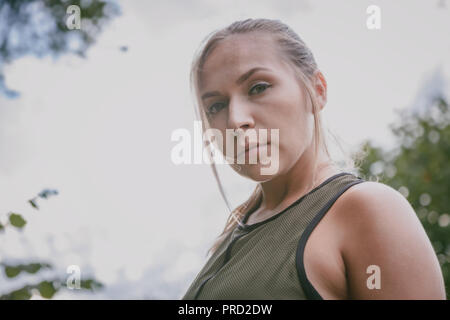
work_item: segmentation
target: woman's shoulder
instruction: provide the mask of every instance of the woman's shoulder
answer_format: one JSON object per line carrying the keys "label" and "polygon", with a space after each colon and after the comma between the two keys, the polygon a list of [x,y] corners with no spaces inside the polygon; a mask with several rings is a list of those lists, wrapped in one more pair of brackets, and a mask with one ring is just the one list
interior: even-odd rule
{"label": "woman's shoulder", "polygon": [[[336,203],[335,218],[336,228],[341,236],[340,247],[341,255],[345,263],[349,278],[349,284],[355,295],[364,298],[382,298],[435,297],[439,299],[442,294],[442,280],[438,263],[432,246],[421,223],[414,210],[406,198],[398,191],[382,182],[366,181],[363,183],[357,184],[348,189]],[[371,268],[376,267],[381,273],[382,282],[385,290],[368,290],[366,283]],[[415,277],[417,283],[407,283]],[[422,270],[427,270],[425,275]],[[417,290],[422,287],[423,291]]]}
{"label": "woman's shoulder", "polygon": [[359,178],[363,180],[362,182],[355,185],[348,189],[345,193],[345,197],[352,198],[350,199],[354,201],[361,200],[370,201],[371,199],[378,200],[377,197],[381,195],[386,196],[401,196],[403,197],[401,193],[390,186],[383,183],[382,182],[370,181]]}
{"label": "woman's shoulder", "polygon": [[416,215],[414,210],[408,201],[401,193],[390,186],[380,182],[370,181],[366,181],[354,185],[343,193],[336,202],[336,214],[342,222],[346,225],[351,222],[351,225],[355,226],[361,224],[361,228],[366,223],[383,223],[387,222],[396,223],[402,223],[406,219],[413,219],[420,223]]}

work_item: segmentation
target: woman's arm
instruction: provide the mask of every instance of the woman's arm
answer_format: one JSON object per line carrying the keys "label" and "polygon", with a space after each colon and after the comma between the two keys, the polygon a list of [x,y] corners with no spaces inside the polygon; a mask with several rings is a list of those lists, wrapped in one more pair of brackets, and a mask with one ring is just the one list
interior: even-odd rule
{"label": "woman's arm", "polygon": [[399,192],[384,184],[369,181],[361,184],[349,194],[339,213],[340,228],[345,231],[341,252],[345,265],[347,279],[348,299],[446,299],[445,288],[441,269],[434,250],[424,229],[410,204]]}

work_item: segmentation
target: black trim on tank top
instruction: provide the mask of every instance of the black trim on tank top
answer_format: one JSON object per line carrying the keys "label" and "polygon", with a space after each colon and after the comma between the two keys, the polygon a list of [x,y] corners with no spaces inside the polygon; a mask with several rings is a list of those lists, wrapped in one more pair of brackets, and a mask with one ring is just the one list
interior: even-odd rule
{"label": "black trim on tank top", "polygon": [[307,299],[316,300],[323,300],[323,299],[313,286],[308,279],[306,275],[304,264],[304,252],[307,241],[312,232],[317,225],[337,199],[348,189],[352,186],[366,181],[358,177],[359,180],[350,183],[343,187],[341,191],[328,202],[319,212],[313,219],[303,232],[298,244],[295,258],[298,276],[302,287]]}
{"label": "black trim on tank top", "polygon": [[280,215],[294,206],[300,203],[305,197],[314,192],[328,183],[337,178],[344,175],[354,175],[354,174],[347,172],[341,172],[330,177],[310,191],[298,199],[286,208],[280,212],[270,217],[265,220],[249,225],[245,224],[245,223],[253,211],[248,211],[245,215],[241,221],[241,223],[245,225],[243,226],[242,226],[238,224],[237,229],[245,231],[249,231],[267,222],[271,221],[280,216]]}

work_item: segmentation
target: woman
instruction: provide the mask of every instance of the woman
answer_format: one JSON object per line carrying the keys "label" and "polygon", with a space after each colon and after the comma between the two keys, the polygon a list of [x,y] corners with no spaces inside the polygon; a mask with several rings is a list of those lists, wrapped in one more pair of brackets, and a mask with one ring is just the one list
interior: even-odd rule
{"label": "woman", "polygon": [[[224,230],[213,247],[211,256],[181,299],[445,299],[444,283],[439,264],[431,244],[412,207],[400,193],[383,184],[364,180],[351,173],[340,170],[330,156],[323,135],[320,113],[327,101],[327,84],[315,61],[311,52],[295,32],[278,20],[248,19],[236,22],[211,35],[193,63],[191,77],[198,103],[198,113],[205,129],[217,129],[224,137],[230,128],[240,133],[260,129],[279,130],[278,142],[270,140],[246,152],[244,164],[233,163],[232,167],[241,175],[258,182],[256,189],[247,201],[231,212]],[[275,143],[278,154],[277,171],[269,175],[262,174],[261,152],[271,150]],[[249,155],[256,150],[260,152],[257,164],[248,164]],[[229,151],[226,144],[220,149],[227,158]],[[213,163],[213,171],[217,179],[217,172]]]}

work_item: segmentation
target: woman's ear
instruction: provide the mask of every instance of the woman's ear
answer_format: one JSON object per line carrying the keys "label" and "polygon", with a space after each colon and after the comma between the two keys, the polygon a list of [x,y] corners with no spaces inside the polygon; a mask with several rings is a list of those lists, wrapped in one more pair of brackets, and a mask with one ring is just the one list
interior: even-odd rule
{"label": "woman's ear", "polygon": [[314,75],[314,86],[319,104],[319,109],[320,111],[324,108],[327,101],[327,83],[324,76],[320,70],[317,70]]}

